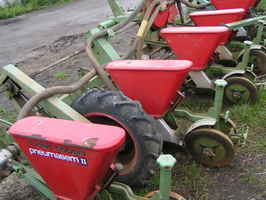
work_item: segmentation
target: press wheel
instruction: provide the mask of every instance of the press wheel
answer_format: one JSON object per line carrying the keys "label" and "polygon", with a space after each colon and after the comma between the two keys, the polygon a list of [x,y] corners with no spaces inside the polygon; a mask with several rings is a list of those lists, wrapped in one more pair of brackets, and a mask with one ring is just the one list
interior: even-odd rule
{"label": "press wheel", "polygon": [[249,68],[253,63],[253,71],[257,76],[264,75],[266,72],[266,54],[261,50],[251,49],[250,52],[248,64]]}
{"label": "press wheel", "polygon": [[[253,40],[257,35],[258,27],[256,27],[258,26],[254,27],[253,31],[252,29],[250,40],[253,41]],[[266,33],[265,35],[266,31],[266,25],[264,24],[263,28],[263,32],[262,37],[260,42],[263,43],[266,38]]]}
{"label": "press wheel", "polygon": [[233,77],[226,78],[227,84],[224,90],[224,102],[229,105],[238,104],[253,103],[257,100],[257,96],[258,94],[257,89],[253,82],[248,79],[244,77],[240,77],[237,76]]}
{"label": "press wheel", "polygon": [[209,128],[200,128],[202,129],[197,129],[187,134],[185,138],[185,146],[188,153],[197,161],[209,166],[218,167],[224,166],[230,164],[233,160],[235,155],[235,151],[233,143],[228,136],[221,132],[215,129]]}
{"label": "press wheel", "polygon": [[[170,200],[187,200],[185,198],[178,194],[174,192],[170,192]],[[143,197],[147,198],[151,198],[155,192],[156,192],[158,191],[154,191],[150,192]]]}
{"label": "press wheel", "polygon": [[229,135],[231,131],[231,128],[233,128],[234,132],[233,130],[233,134],[239,134],[239,133],[238,129],[235,129],[236,125],[233,120],[229,118],[225,121],[224,118],[221,117],[219,121],[219,127],[221,132],[227,134],[225,135]]}

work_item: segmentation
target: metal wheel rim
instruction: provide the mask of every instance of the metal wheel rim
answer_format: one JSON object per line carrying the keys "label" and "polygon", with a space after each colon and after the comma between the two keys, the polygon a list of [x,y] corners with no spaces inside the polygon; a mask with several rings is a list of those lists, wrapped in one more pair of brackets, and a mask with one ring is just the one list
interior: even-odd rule
{"label": "metal wheel rim", "polygon": [[[230,129],[233,128],[237,127],[236,126],[236,125],[233,121],[233,120],[229,118],[226,123],[223,118],[220,118],[220,122],[219,124],[221,132],[225,133],[227,136],[230,132]],[[234,134],[239,134],[239,131],[236,129],[234,129]]]}
{"label": "metal wheel rim", "polygon": [[[185,139],[185,143],[186,149],[191,156],[197,161],[209,166],[218,167],[224,166],[229,164],[233,161],[235,154],[234,146],[232,142],[228,136],[217,130],[209,128],[201,128],[203,129],[198,129],[193,131],[186,136]],[[214,155],[210,155],[210,150],[211,150]]]}
{"label": "metal wheel rim", "polygon": [[228,105],[237,104],[252,103],[256,100],[257,96],[257,89],[255,85],[249,79],[242,77],[231,77],[227,79],[226,78],[227,84],[228,83],[224,91],[224,100]]}
{"label": "metal wheel rim", "polygon": [[126,133],[125,143],[123,144],[122,148],[119,152],[115,159],[114,163],[119,163],[123,165],[123,171],[119,174],[122,175],[126,174],[134,169],[137,163],[138,159],[138,151],[137,146],[134,141],[130,135],[129,131],[118,121],[110,116],[104,115],[102,113],[98,114],[94,113],[84,116],[88,119],[93,123],[103,124],[108,125],[118,126],[124,129]]}
{"label": "metal wheel rim", "polygon": [[253,71],[257,76],[264,75],[266,72],[266,55],[263,51],[259,50],[251,50],[250,53],[248,64],[249,67],[251,67],[253,63],[253,67],[254,67]]}

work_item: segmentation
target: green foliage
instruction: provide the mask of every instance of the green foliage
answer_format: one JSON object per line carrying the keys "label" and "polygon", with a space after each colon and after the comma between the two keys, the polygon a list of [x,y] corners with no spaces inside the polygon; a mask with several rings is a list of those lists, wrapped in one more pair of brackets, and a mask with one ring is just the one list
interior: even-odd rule
{"label": "green foliage", "polygon": [[207,101],[195,101],[194,97],[190,98],[185,98],[181,103],[179,106],[180,107],[188,108],[190,111],[198,113],[206,112],[210,106],[212,106],[213,102]]}
{"label": "green foliage", "polygon": [[[204,199],[207,194],[206,184],[207,186],[207,180],[205,179],[206,171],[201,164],[193,160],[189,159],[185,156],[180,156],[182,157],[177,157],[178,161],[172,170],[172,175],[171,190],[179,194],[184,197],[190,197],[187,199]],[[159,179],[160,175],[158,170],[154,177],[148,181],[145,185],[132,187],[132,189],[137,196],[143,196],[153,191],[159,190]],[[191,195],[191,191],[193,191],[193,195]]]}
{"label": "green foliage", "polygon": [[146,195],[147,194],[152,191],[155,191],[159,189],[159,179],[160,175],[159,174],[159,169],[156,174],[149,180],[147,181],[145,185],[138,186],[132,187],[133,190],[135,195],[142,196]]}
{"label": "green foliage", "polygon": [[44,8],[54,6],[52,5],[62,4],[70,1],[72,0],[27,0],[23,2],[25,4],[19,4],[17,3],[10,6],[4,8],[0,8],[0,19],[6,19],[10,18],[15,17],[22,14],[34,11],[35,10],[39,10]]}
{"label": "green foliage", "polygon": [[[182,162],[176,164],[175,168],[173,170],[172,182],[173,182],[172,186],[172,190],[177,191],[183,196],[190,199],[205,199],[208,192],[206,188],[208,182],[205,177],[206,175],[206,171],[204,167],[199,163],[193,160],[190,160],[186,158],[186,161]],[[189,191],[193,191],[193,195],[189,194],[185,194]]]}
{"label": "green foliage", "polygon": [[68,77],[68,74],[66,72],[60,71],[62,72],[58,72],[53,76],[57,79],[64,79]]}
{"label": "green foliage", "polygon": [[266,108],[266,95],[265,91],[260,90],[258,94],[258,98],[256,102],[256,103],[250,105],[248,104],[240,105],[236,105],[230,108],[231,118],[237,123],[245,123],[249,125],[260,125],[264,126],[264,124],[266,120],[266,114],[265,116]]}
{"label": "green foliage", "polygon": [[266,0],[261,0],[261,1],[256,8],[256,11],[260,12],[264,12],[266,9],[265,10],[266,6]]}
{"label": "green foliage", "polygon": [[0,117],[1,119],[5,119],[9,122],[14,123],[16,120],[16,115],[14,115],[13,111],[9,109],[5,109],[4,107],[0,107]]}

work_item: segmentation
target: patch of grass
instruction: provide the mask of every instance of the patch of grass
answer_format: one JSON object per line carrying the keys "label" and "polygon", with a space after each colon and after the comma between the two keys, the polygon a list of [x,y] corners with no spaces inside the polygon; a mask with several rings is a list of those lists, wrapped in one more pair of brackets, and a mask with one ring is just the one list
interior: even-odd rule
{"label": "patch of grass", "polygon": [[53,76],[57,79],[66,79],[68,76],[69,75],[65,72],[59,71],[61,72],[58,72]]}
{"label": "patch of grass", "polygon": [[132,187],[133,190],[135,195],[142,196],[143,196],[152,191],[160,190],[159,189],[159,176],[160,178],[159,169],[156,174],[149,180],[147,181],[145,185],[138,186]]}
{"label": "patch of grass", "polygon": [[[260,155],[266,153],[266,139],[264,135],[259,134],[255,132],[250,132],[250,134],[248,136],[245,146],[245,148],[241,148],[241,153],[242,151],[243,155],[244,153],[246,158],[255,158]],[[265,133],[265,129],[263,129],[263,132],[259,130],[261,130],[261,128],[257,127],[259,132],[264,133]]]}
{"label": "patch of grass", "polygon": [[10,18],[15,17],[22,14],[34,11],[34,10],[38,10],[56,5],[65,3],[73,0],[28,0],[23,4],[19,4],[17,3],[7,7],[1,8],[0,9],[0,19],[6,19]]}
{"label": "patch of grass", "polygon": [[4,107],[0,107],[0,118],[3,119],[7,120],[9,122],[14,123],[16,120],[16,115],[14,115],[13,111],[9,109],[5,109]]}
{"label": "patch of grass", "polygon": [[205,178],[206,172],[204,168],[201,164],[193,160],[189,160],[187,157],[185,161],[181,163],[177,163],[176,166],[173,171],[172,183],[172,189],[175,191],[179,191],[182,195],[183,196],[188,199],[206,199],[207,192],[208,192],[206,188],[207,182]]}
{"label": "patch of grass", "polygon": [[266,0],[261,0],[261,1],[256,8],[256,11],[262,12],[266,10],[265,7],[266,9]]}
{"label": "patch of grass", "polygon": [[[196,199],[200,200],[202,199],[206,199],[208,193],[206,188],[207,182],[205,178],[206,171],[204,167],[199,163],[193,160],[189,159],[185,156],[177,157],[177,162],[172,170],[171,187],[171,191],[177,193],[182,196],[188,199]],[[146,183],[145,185],[141,186],[132,187],[135,194],[139,196],[143,196],[153,191],[159,190],[159,179],[160,175],[158,171],[155,176]]]}
{"label": "patch of grass", "polygon": [[185,98],[181,103],[179,106],[179,107],[183,107],[188,109],[193,112],[199,113],[206,112],[210,106],[214,106],[212,104],[214,103],[210,102],[206,102],[196,101],[192,99],[187,99]]}
{"label": "patch of grass", "polygon": [[234,119],[235,122],[241,123],[245,123],[249,125],[264,125],[265,121],[266,121],[266,117],[265,113],[266,109],[266,95],[265,91],[259,90],[258,98],[256,102],[257,103],[252,104],[236,105],[230,108],[231,118]]}

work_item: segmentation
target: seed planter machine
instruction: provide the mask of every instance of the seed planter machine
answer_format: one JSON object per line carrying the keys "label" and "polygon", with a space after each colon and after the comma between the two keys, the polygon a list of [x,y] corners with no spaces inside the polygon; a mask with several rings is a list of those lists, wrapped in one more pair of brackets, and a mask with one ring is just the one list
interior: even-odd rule
{"label": "seed planter machine", "polygon": [[[227,28],[227,32],[223,39],[219,42],[213,44],[217,46],[207,54],[208,62],[204,59],[200,59],[201,47],[208,42],[208,33],[204,35],[204,27],[198,28],[184,28],[188,30],[202,30],[200,36],[205,39],[206,43],[203,43],[191,35],[191,38],[181,41],[182,49],[179,45],[179,50],[175,50],[175,54],[179,59],[177,52],[183,51],[183,47],[186,52],[193,52],[198,55],[197,62],[206,62],[200,67],[193,67],[190,75],[189,84],[185,84],[186,90],[197,92],[199,91],[213,94],[214,82],[217,78],[225,79],[229,82],[227,91],[224,96],[226,103],[230,104],[249,103],[255,102],[257,98],[257,87],[265,84],[263,80],[266,69],[266,60],[265,47],[259,44],[255,45],[248,41],[241,44],[242,51],[236,59],[232,54],[225,46],[234,36],[232,31],[236,28],[255,23],[266,18],[266,16],[233,22],[241,19],[246,11],[242,8],[240,9],[232,9],[213,11],[208,11],[192,13],[191,18],[200,25],[209,26],[208,30],[214,28],[222,23],[227,23],[222,26]],[[84,42],[95,46],[91,49],[96,58],[92,63],[104,64],[117,59],[149,59],[157,52],[163,49],[169,50],[169,45],[165,42],[166,38],[162,38],[161,30],[165,28],[172,22],[171,27],[178,12],[176,6],[176,1],[167,1],[163,2],[157,1],[148,1],[139,13],[131,21],[136,22],[140,27],[136,37],[128,54],[121,55],[115,51],[111,40],[114,35],[114,31],[120,30],[119,25],[115,26],[115,24],[122,24],[120,22],[128,17],[128,13],[124,12],[118,2],[108,1],[115,16],[109,18],[85,35]],[[257,32],[257,41],[260,41],[263,29]],[[211,56],[217,47],[220,55]],[[192,77],[192,73],[196,70],[202,73],[195,73],[198,75]],[[188,31],[187,38],[192,31]],[[167,55],[161,59],[168,59]],[[187,54],[186,59],[192,55]]]}
{"label": "seed planter machine", "polygon": [[[46,89],[12,65],[4,66],[0,79],[0,83],[5,95],[19,112],[17,122],[13,125],[3,120],[0,121],[2,126],[10,127],[8,131],[1,129],[0,140],[0,171],[11,169],[31,183],[51,199],[112,199],[111,194],[122,194],[128,199],[170,199],[183,199],[180,195],[170,192],[170,177],[171,173],[168,169],[172,167],[175,161],[170,155],[161,156],[163,144],[173,143],[182,147],[196,160],[206,165],[217,167],[228,165],[233,161],[236,147],[244,144],[248,134],[248,127],[244,125],[238,126],[229,118],[230,112],[222,113],[222,103],[224,95],[229,103],[255,102],[257,91],[255,85],[258,75],[264,74],[264,68],[259,68],[259,74],[248,66],[250,52],[252,44],[247,42],[242,54],[242,60],[234,67],[223,66],[213,63],[217,60],[212,57],[216,48],[223,43],[224,39],[235,24],[230,23],[223,26],[171,27],[165,28],[165,24],[175,18],[173,1],[152,1],[145,9],[145,0],[133,12],[125,13],[117,1],[109,1],[115,16],[100,24],[85,36],[87,54],[94,68],[90,70],[80,69],[78,82],[70,86],[58,86]],[[188,74],[198,88],[207,88],[215,92],[214,105],[205,113],[195,113],[178,107],[185,95],[179,91],[184,82],[188,84]],[[122,56],[117,53],[112,44],[111,38],[117,31],[133,21],[141,25],[129,51]],[[155,173],[159,163],[161,170],[160,190],[153,192],[145,197],[136,197],[127,185],[142,184]],[[140,60],[139,55],[155,50],[153,44],[162,48],[171,48],[179,60]],[[36,170],[28,166],[29,162],[23,160],[22,151]],[[48,173],[43,162],[52,166]],[[186,127],[180,127],[186,119]],[[39,117],[26,117],[30,115],[38,115]],[[142,49],[145,43],[148,48]],[[63,180],[59,184],[56,180]],[[195,36],[200,43],[194,40]]]}
{"label": "seed planter machine", "polygon": [[[265,29],[265,15],[258,18],[244,19],[251,15],[247,8],[256,6],[258,2],[250,1],[246,1],[244,2],[236,0],[229,3],[228,1],[219,1],[213,0],[212,2],[218,10],[214,10],[191,12],[189,16],[196,26],[217,26],[222,25],[228,27],[229,30],[217,48],[217,52],[219,52],[219,58],[215,62],[203,71],[207,74],[207,76],[202,83],[200,78],[191,77],[195,84],[200,86],[199,88],[211,88],[205,83],[207,83],[206,79],[218,77],[225,79],[228,83],[225,96],[225,102],[231,104],[247,102],[253,102],[256,98],[256,90],[254,86],[259,86],[264,85],[264,80],[266,69],[266,59],[264,39]],[[253,43],[247,41],[245,42],[236,41],[237,29],[245,30],[238,25],[249,27],[253,25],[254,19],[258,19],[258,24],[252,29],[252,33],[250,37],[245,37],[245,39],[253,39]],[[175,55],[179,58],[183,58],[183,54],[178,49],[178,45],[182,41],[180,41],[175,43],[175,48],[172,43],[170,47],[174,48]],[[236,59],[233,52],[243,50]],[[249,54],[244,50],[246,45],[250,46]],[[239,90],[232,89],[231,86],[238,84]],[[248,95],[252,95],[248,98],[246,98],[242,95]],[[175,38],[179,37],[181,35],[177,35]],[[222,67],[221,65],[226,66],[226,68]],[[197,39],[193,37],[189,39]],[[182,43],[183,47],[186,43]],[[196,72],[197,76],[200,73]],[[203,1],[200,3],[207,3]]]}
{"label": "seed planter machine", "polygon": [[[254,20],[253,18],[244,20],[242,19],[246,18],[248,12],[247,9],[249,5],[245,5],[249,1],[245,1],[243,6],[240,1],[233,1],[231,5],[226,7],[231,9],[223,9],[203,11],[193,12],[188,15],[194,23],[198,26],[216,26],[223,25],[227,26],[229,30],[227,34],[217,49],[219,52],[219,59],[216,63],[228,66],[237,66],[237,63],[242,61],[243,57],[243,51],[236,59],[234,55],[236,51],[240,51],[245,48],[245,42],[236,41],[237,31],[235,30],[243,27],[253,25],[249,22]],[[261,16],[256,26],[256,30],[257,31],[253,30],[252,43],[250,43],[250,50],[248,63],[248,67],[251,67],[253,64],[253,72],[258,76],[264,75],[266,70],[265,61],[266,63],[266,51],[264,41],[266,32],[264,31],[265,21],[265,16]],[[225,4],[218,0],[217,5],[218,8],[224,8],[222,4]],[[241,4],[242,8],[237,8],[236,5],[240,5]],[[239,28],[239,22],[240,20],[240,24],[244,26]],[[250,0],[250,4],[255,3]],[[245,40],[251,39],[246,37]],[[213,3],[216,3],[214,0]],[[254,34],[256,31],[256,35]]]}
{"label": "seed planter machine", "polygon": [[[233,161],[235,154],[235,146],[240,146],[244,144],[248,133],[248,126],[237,126],[229,117],[229,112],[222,113],[221,109],[224,92],[227,82],[221,79],[214,80],[215,90],[214,106],[209,108],[206,113],[194,113],[186,109],[182,109],[178,107],[184,96],[179,90],[193,67],[198,67],[208,62],[210,52],[212,53],[225,35],[226,27],[214,27],[215,31],[210,33],[210,38],[216,38],[209,41],[200,55],[192,55],[191,59],[181,60],[148,60],[130,59],[139,43],[146,29],[146,19],[141,24],[140,29],[129,51],[121,58],[114,49],[108,37],[134,19],[142,19],[144,14],[140,12],[146,2],[144,1],[132,12],[121,18],[118,16],[101,24],[87,35],[87,41],[86,51],[89,58],[94,67],[92,70],[80,69],[79,73],[80,79],[72,86],[57,86],[46,89],[11,64],[4,67],[0,80],[3,92],[10,101],[19,112],[17,120],[22,120],[29,115],[35,115],[63,119],[65,124],[69,123],[73,125],[71,121],[77,121],[91,127],[90,123],[110,125],[122,128],[126,132],[125,140],[114,160],[113,164],[120,163],[123,167],[116,180],[131,185],[143,183],[154,174],[157,167],[156,160],[162,153],[163,144],[173,143],[182,147],[196,160],[206,165],[217,167],[228,165]],[[1,138],[1,148],[9,151],[10,145],[16,149],[12,136],[12,127],[8,132],[2,131]],[[27,134],[14,132],[14,136],[18,144],[27,157],[36,155],[25,152],[30,148],[23,148],[19,136],[28,138]],[[39,138],[34,142],[46,141],[45,137],[31,131],[30,135],[34,138]],[[74,132],[72,137],[58,143],[72,145],[71,141],[79,134]],[[90,145],[97,144],[99,138],[95,136],[91,140],[85,141]],[[200,64],[190,62],[195,57],[203,56]],[[41,176],[45,176],[39,168],[37,163],[36,168]],[[180,124],[184,123],[183,118],[187,124],[185,128],[181,128]],[[147,8],[147,13],[153,10],[152,6]],[[108,1],[113,4],[117,7],[117,1]],[[65,126],[58,122],[58,129]],[[23,163],[15,162],[19,166],[23,168]],[[1,124],[9,124],[3,120]],[[58,142],[53,139],[48,142]],[[49,150],[49,143],[45,143]],[[35,161],[30,159],[34,166]],[[16,157],[15,151],[12,156]],[[60,138],[65,136],[61,134]],[[47,181],[48,186],[52,188]]]}

